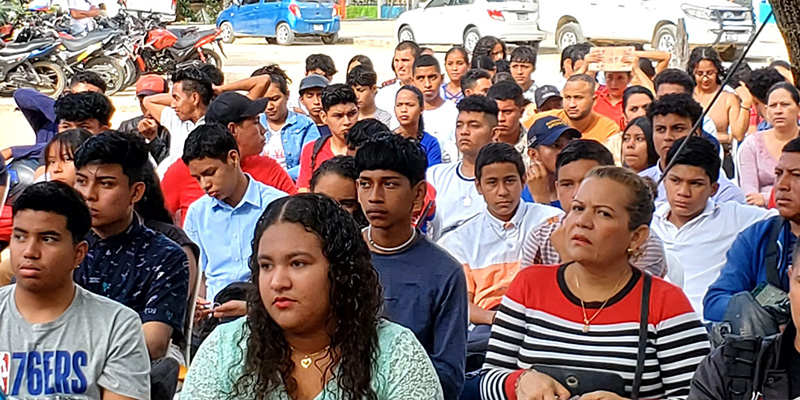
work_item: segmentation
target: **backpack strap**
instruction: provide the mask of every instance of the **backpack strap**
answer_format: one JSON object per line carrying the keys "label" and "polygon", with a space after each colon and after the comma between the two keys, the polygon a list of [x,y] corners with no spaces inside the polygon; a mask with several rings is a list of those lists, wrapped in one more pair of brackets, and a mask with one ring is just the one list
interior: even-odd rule
{"label": "backpack strap", "polygon": [[649,311],[649,302],[650,298],[652,277],[649,273],[642,271],[643,281],[643,285],[640,309],[640,316],[639,337],[637,359],[635,374],[632,389],[632,393],[631,400],[639,400],[639,392],[645,365],[647,340],[648,338]]}
{"label": "backpack strap", "polygon": [[315,168],[317,155],[318,155],[326,143],[331,138],[330,134],[320,138],[315,141],[312,149],[311,162],[310,166],[312,173]]}
{"label": "backpack strap", "polygon": [[783,218],[779,217],[775,217],[775,221],[772,225],[770,229],[765,257],[765,262],[767,281],[770,284],[778,288],[781,288],[781,281],[778,269],[778,259],[779,255],[778,240],[783,227]]}
{"label": "backpack strap", "polygon": [[731,336],[727,338],[722,350],[725,364],[729,366],[728,375],[730,378],[728,389],[731,395],[730,400],[750,400],[753,392],[756,388],[755,382],[755,374],[757,359],[760,352],[762,339],[758,337],[747,337]]}

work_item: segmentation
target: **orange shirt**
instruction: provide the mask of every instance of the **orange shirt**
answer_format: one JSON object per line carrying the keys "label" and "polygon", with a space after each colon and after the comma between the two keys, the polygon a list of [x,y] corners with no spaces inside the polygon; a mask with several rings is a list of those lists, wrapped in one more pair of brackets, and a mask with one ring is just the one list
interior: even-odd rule
{"label": "orange shirt", "polygon": [[[593,111],[590,117],[592,121],[588,128],[581,131],[582,135],[582,139],[589,139],[604,143],[612,136],[620,131],[618,124],[612,120]],[[576,128],[572,123],[568,117],[565,110],[562,109],[558,110],[553,110],[529,115],[521,121],[527,130],[540,118],[547,116],[554,116],[561,119],[570,126]]]}
{"label": "orange shirt", "polygon": [[608,88],[607,86],[601,86],[596,92],[596,98],[593,110],[594,111],[599,114],[607,117],[618,124],[620,130],[624,129],[623,115],[624,117],[623,103],[621,100],[615,105],[610,98]]}

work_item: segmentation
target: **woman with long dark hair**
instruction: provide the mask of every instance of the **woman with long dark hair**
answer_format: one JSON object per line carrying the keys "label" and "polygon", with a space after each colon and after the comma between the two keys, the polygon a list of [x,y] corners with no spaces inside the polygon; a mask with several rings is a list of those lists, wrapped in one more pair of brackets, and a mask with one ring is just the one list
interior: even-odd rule
{"label": "woman with long dark hair", "polygon": [[450,81],[442,86],[445,99],[458,103],[464,96],[461,86],[461,78],[470,68],[469,54],[463,47],[455,46],[448,50],[445,56],[445,70]]}
{"label": "woman with long dark hair", "polygon": [[255,290],[248,296],[248,317],[219,326],[202,345],[188,374],[181,397],[187,399],[342,399],[346,400],[443,399],[438,378],[425,351],[409,330],[379,318],[382,295],[377,273],[372,264],[369,251],[354,220],[332,199],[316,194],[301,194],[274,201],[262,215],[256,228],[250,265]]}
{"label": "woman with long dark hair", "polygon": [[655,149],[653,138],[652,125],[650,121],[647,117],[638,117],[629,122],[622,134],[622,138],[621,159],[623,166],[632,170],[637,173],[654,165],[658,162],[659,157]]}
{"label": "woman with long dark hair", "polygon": [[721,84],[726,72],[719,55],[712,47],[698,47],[691,52],[688,64],[687,71],[694,79],[696,84],[693,97],[705,108],[712,107],[707,113],[716,126],[716,135],[725,153],[726,161],[723,165],[729,177],[732,176],[732,168],[731,147],[732,137],[742,143],[749,126],[750,110],[751,104],[745,104],[737,95],[723,90],[717,101],[711,106],[711,102],[715,95],[721,88]]}
{"label": "woman with long dark hair", "polygon": [[424,124],[422,115],[425,106],[423,94],[418,88],[412,85],[405,85],[397,92],[395,104],[395,114],[400,126],[395,131],[395,133],[418,142],[427,156],[428,160],[428,167],[442,163],[442,158],[441,145],[436,138],[424,131]]}

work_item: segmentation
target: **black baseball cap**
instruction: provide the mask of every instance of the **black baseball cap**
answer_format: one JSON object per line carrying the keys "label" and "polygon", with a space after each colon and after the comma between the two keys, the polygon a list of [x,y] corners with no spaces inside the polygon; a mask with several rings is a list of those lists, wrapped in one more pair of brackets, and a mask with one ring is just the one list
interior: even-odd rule
{"label": "black baseball cap", "polygon": [[562,97],[559,91],[555,86],[549,85],[544,85],[537,88],[534,93],[534,96],[537,109],[541,107],[545,102],[551,98],[555,97],[562,98]]}
{"label": "black baseball cap", "polygon": [[326,78],[320,75],[315,74],[311,74],[301,80],[298,91],[301,95],[305,90],[313,88],[322,88],[327,87],[330,83]]}
{"label": "black baseball cap", "polygon": [[241,94],[234,92],[225,92],[213,99],[207,109],[205,117],[206,121],[210,123],[218,123],[227,126],[230,122],[238,123],[248,118],[256,116],[264,112],[268,102],[268,98],[262,98],[255,100],[251,100],[247,97]]}
{"label": "black baseball cap", "polygon": [[546,116],[537,120],[531,127],[527,135],[529,149],[541,145],[549,146],[554,144],[558,139],[564,135],[568,135],[570,139],[577,139],[581,138],[581,134],[577,129],[570,127],[561,119],[553,116]]}

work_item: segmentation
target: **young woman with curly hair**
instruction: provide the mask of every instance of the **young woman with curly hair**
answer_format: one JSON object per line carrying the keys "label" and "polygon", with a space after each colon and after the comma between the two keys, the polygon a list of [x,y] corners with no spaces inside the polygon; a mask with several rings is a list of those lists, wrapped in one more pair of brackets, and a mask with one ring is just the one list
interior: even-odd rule
{"label": "young woman with curly hair", "polygon": [[334,200],[315,194],[301,194],[273,202],[259,219],[253,242],[253,255],[250,262],[254,290],[249,295],[247,317],[219,326],[202,345],[187,377],[180,398],[191,399],[219,399],[224,398],[270,400],[307,399],[385,400],[394,399],[442,399],[442,392],[435,371],[424,349],[409,330],[379,318],[382,292],[366,243],[362,240],[355,222]]}

